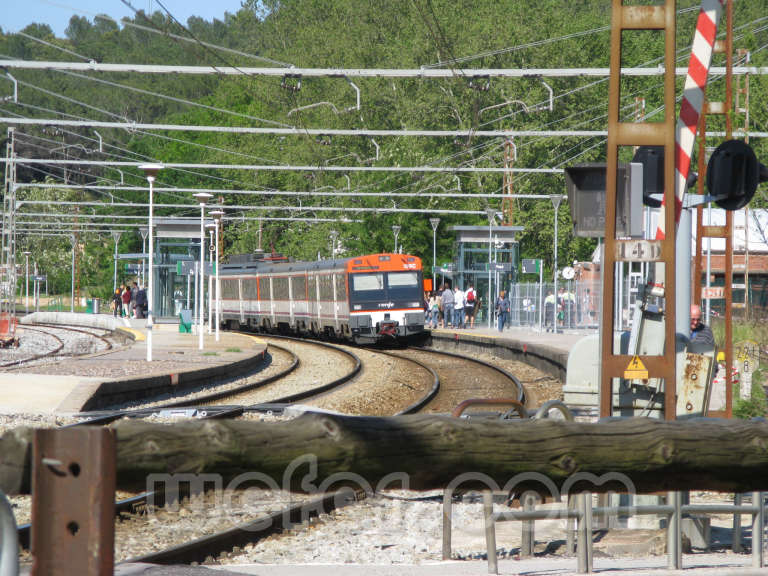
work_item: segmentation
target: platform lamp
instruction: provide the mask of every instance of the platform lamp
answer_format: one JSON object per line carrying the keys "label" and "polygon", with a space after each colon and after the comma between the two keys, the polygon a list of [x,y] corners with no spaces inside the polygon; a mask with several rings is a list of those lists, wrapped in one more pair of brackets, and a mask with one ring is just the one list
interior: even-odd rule
{"label": "platform lamp", "polygon": [[554,279],[554,291],[555,303],[553,307],[553,330],[556,334],[558,331],[557,320],[558,286],[557,280],[558,270],[558,213],[560,204],[564,196],[556,194],[550,196],[554,211],[554,252],[553,257]]}
{"label": "platform lamp", "polygon": [[339,234],[337,230],[330,230],[329,234],[331,241],[331,251],[330,256],[332,260],[335,258],[336,242],[337,239]]}
{"label": "platform lamp", "polygon": [[436,288],[436,231],[438,227],[440,222],[440,218],[430,218],[429,221],[432,227],[433,231],[433,292]]}
{"label": "platform lamp", "polygon": [[28,311],[28,287],[29,281],[28,283],[29,277],[29,255],[32,253],[29,251],[24,251],[23,254],[25,257],[25,311]]}
{"label": "platform lamp", "polygon": [[153,291],[153,254],[154,250],[153,241],[153,186],[156,176],[163,167],[161,164],[144,164],[139,166],[145,175],[149,185],[149,204],[148,227],[148,248],[149,260],[148,264],[149,272],[149,277],[144,279],[147,285],[147,354],[146,358],[147,362],[152,362],[152,337],[154,296]]}
{"label": "platform lamp", "polygon": [[115,241],[114,256],[114,266],[113,285],[113,289],[112,291],[113,295],[117,287],[117,270],[118,250],[118,246],[119,240],[123,232],[119,230],[112,230],[111,235]]}
{"label": "platform lamp", "polygon": [[394,253],[397,253],[398,245],[398,236],[401,229],[401,226],[397,225],[393,225],[392,228],[394,236]]}
{"label": "platform lamp", "polygon": [[199,350],[204,350],[204,295],[205,287],[204,280],[205,276],[204,269],[204,258],[205,236],[204,224],[205,214],[205,209],[206,201],[214,196],[206,192],[198,192],[193,195],[200,205],[200,268],[199,291],[199,304],[198,308],[199,312],[199,340]]}
{"label": "platform lamp", "polygon": [[[213,273],[211,272],[208,277],[208,335],[212,335],[214,318],[213,309]],[[205,225],[205,227],[208,231],[209,235],[209,266],[212,271],[214,267],[214,252],[215,248],[214,231],[215,223],[211,222]]]}
{"label": "platform lamp", "polygon": [[488,260],[488,329],[492,328],[493,303],[492,294],[492,228],[496,214],[496,210],[492,208],[487,208],[486,211],[489,223],[489,237]]}
{"label": "platform lamp", "polygon": [[215,339],[217,343],[220,338],[220,332],[219,334],[221,309],[220,298],[220,284],[219,261],[219,228],[224,212],[220,207],[216,207],[209,214],[214,218],[215,222],[215,282],[216,304],[215,313],[216,319]]}
{"label": "platform lamp", "polygon": [[146,273],[145,269],[146,259],[146,242],[149,231],[147,227],[140,227],[139,232],[142,238],[142,257],[140,279],[140,283],[143,287],[146,282]]}

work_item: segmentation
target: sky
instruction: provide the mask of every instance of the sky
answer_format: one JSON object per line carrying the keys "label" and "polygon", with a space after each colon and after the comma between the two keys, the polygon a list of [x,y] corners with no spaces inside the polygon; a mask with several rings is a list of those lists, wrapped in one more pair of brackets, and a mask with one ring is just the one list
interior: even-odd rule
{"label": "sky", "polygon": [[[134,17],[133,11],[120,0],[0,0],[0,26],[5,33],[20,31],[31,23],[44,23],[50,26],[57,37],[65,37],[64,31],[73,15],[85,16],[92,22],[95,14],[106,14],[119,21],[124,16]],[[240,8],[241,0],[162,0],[163,4],[180,22],[185,23],[190,16],[197,16],[209,21],[215,18],[223,19],[225,12],[234,13]],[[138,10],[148,12],[163,11],[155,0],[128,0],[130,4]]]}

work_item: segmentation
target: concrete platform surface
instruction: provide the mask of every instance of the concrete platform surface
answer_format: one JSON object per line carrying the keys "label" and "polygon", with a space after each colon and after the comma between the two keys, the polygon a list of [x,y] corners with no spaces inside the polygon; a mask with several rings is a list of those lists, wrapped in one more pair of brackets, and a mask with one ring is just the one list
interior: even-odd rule
{"label": "concrete platform surface", "polygon": [[596,330],[569,330],[556,333],[540,331],[536,328],[524,327],[509,327],[500,332],[495,328],[488,328],[487,324],[482,326],[478,325],[471,329],[438,329],[433,332],[437,334],[453,333],[462,336],[480,336],[495,339],[518,341],[522,343],[544,345],[567,353],[578,340],[590,334],[595,334]]}
{"label": "concrete platform surface", "polygon": [[[336,564],[279,564],[222,565],[202,567],[172,566],[168,567],[124,564],[116,567],[115,574],[121,576],[212,576],[240,574],[264,576],[485,576],[488,572],[487,561],[453,561],[429,563],[417,565],[398,564],[386,565]],[[751,568],[751,556],[724,554],[698,554],[694,556],[683,556],[683,570],[669,570],[666,566],[667,561],[665,556],[649,558],[594,558],[594,572],[604,576],[662,576],[673,575],[766,576],[768,569]],[[499,560],[499,571],[500,575],[523,574],[527,576],[559,576],[577,573],[577,558],[548,558],[542,557],[522,560]]]}
{"label": "concrete platform surface", "polygon": [[102,407],[111,402],[119,402],[141,397],[144,390],[179,389],[215,379],[235,375],[263,361],[267,346],[265,341],[255,336],[221,331],[219,341],[205,330],[203,336],[204,348],[199,350],[199,338],[197,334],[179,333],[177,324],[155,324],[153,328],[152,349],[152,362],[147,362],[147,332],[145,320],[114,319],[110,316],[63,313],[59,315],[49,313],[38,322],[77,326],[87,326],[120,331],[127,337],[129,343],[110,351],[67,358],[19,371],[3,373],[0,379],[0,413],[73,413]]}

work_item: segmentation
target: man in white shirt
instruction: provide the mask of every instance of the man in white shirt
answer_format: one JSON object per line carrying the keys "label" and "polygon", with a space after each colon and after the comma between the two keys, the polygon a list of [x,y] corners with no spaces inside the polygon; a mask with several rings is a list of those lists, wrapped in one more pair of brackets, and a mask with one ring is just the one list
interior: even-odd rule
{"label": "man in white shirt", "polygon": [[454,292],[454,328],[464,328],[464,318],[465,298],[465,294],[457,285]]}

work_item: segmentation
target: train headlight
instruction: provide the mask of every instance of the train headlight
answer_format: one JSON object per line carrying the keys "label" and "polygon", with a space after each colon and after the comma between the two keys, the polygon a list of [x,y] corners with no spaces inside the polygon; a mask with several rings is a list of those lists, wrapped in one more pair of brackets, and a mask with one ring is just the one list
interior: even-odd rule
{"label": "train headlight", "polygon": [[409,307],[412,307],[417,308],[421,307],[421,304],[418,302],[411,302],[413,303],[409,303]]}
{"label": "train headlight", "polygon": [[354,305],[353,308],[353,310],[361,310],[362,308],[362,306],[360,305]]}

